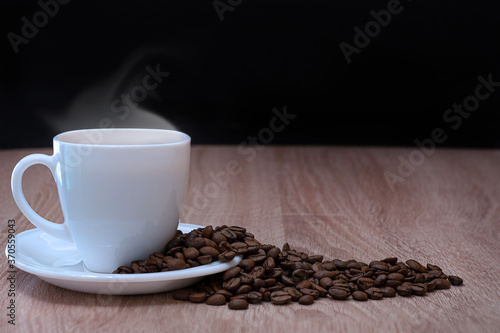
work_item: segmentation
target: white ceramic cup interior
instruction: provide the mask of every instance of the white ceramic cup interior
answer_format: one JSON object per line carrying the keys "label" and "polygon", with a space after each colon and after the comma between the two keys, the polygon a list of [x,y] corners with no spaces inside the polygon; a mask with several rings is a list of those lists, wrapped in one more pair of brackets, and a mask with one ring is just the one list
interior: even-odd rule
{"label": "white ceramic cup interior", "polygon": [[[190,156],[190,136],[177,131],[145,129],[92,129],[66,132],[56,136],[53,141],[54,152],[52,156],[35,154],[23,158],[14,169],[11,182],[13,196],[22,213],[36,226],[51,236],[74,242],[81,254],[85,265],[90,271],[110,273],[121,265],[129,265],[131,261],[146,258],[150,253],[162,251],[177,229],[182,206],[187,190]],[[27,203],[22,190],[22,177],[25,170],[33,164],[43,164],[51,170],[57,185],[64,220],[63,224],[53,223],[39,216]]]}

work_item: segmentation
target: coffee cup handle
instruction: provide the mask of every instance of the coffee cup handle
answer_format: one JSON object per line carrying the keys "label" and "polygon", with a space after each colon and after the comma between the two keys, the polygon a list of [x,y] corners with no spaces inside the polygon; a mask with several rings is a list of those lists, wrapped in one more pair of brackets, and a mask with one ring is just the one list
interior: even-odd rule
{"label": "coffee cup handle", "polygon": [[67,228],[66,224],[60,224],[49,221],[37,214],[28,203],[24,195],[22,188],[22,178],[25,171],[31,166],[37,164],[45,165],[51,172],[55,180],[57,179],[56,174],[56,164],[57,162],[55,156],[51,156],[42,154],[33,154],[25,157],[17,163],[13,171],[11,181],[11,186],[14,199],[20,210],[31,223],[46,233],[57,238],[73,242],[72,238]]}

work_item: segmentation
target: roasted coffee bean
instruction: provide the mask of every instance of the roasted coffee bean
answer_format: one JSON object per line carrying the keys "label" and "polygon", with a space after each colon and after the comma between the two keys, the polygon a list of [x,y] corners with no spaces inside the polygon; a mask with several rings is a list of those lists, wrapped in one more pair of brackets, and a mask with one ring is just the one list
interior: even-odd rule
{"label": "roasted coffee bean", "polygon": [[319,298],[320,293],[316,290],[311,289],[307,288],[303,288],[299,291],[304,295],[310,295],[314,297],[314,299],[315,299]]}
{"label": "roasted coffee bean", "polygon": [[369,299],[375,300],[379,300],[383,298],[383,293],[381,289],[374,287],[370,287],[372,288],[367,289],[364,291],[367,295]]}
{"label": "roasted coffee bean", "polygon": [[426,280],[425,273],[420,273],[416,274],[414,279],[413,282],[416,283],[424,283]]}
{"label": "roasted coffee bean", "polygon": [[272,273],[275,267],[275,262],[273,258],[272,257],[268,257],[263,263],[263,267],[266,273]]}
{"label": "roasted coffee bean", "polygon": [[331,297],[336,300],[343,300],[347,299],[350,295],[351,294],[347,291],[343,289],[339,289],[335,287],[333,287],[329,289],[328,292]]}
{"label": "roasted coffee bean", "polygon": [[326,297],[328,293],[328,290],[324,288],[317,284],[313,283],[311,283],[311,285],[310,289],[317,291],[319,293],[319,297]]}
{"label": "roasted coffee bean", "polygon": [[213,228],[212,226],[208,226],[204,228],[203,229],[201,232],[201,237],[206,238],[211,238],[211,237],[213,233]]}
{"label": "roasted coffee bean", "polygon": [[239,255],[245,255],[248,251],[248,246],[246,243],[240,242],[236,242],[231,244],[232,250]]}
{"label": "roasted coffee bean", "polygon": [[230,298],[234,296],[232,293],[227,290],[223,289],[220,289],[216,291],[216,294],[220,294],[223,295],[226,299],[227,300],[231,299]]}
{"label": "roasted coffee bean", "polygon": [[252,271],[255,266],[255,262],[253,260],[249,259],[242,259],[238,266],[245,270],[245,271],[250,272]]}
{"label": "roasted coffee bean", "polygon": [[402,282],[404,280],[405,276],[399,273],[391,273],[387,276],[387,280],[393,280]]}
{"label": "roasted coffee bean", "polygon": [[267,257],[266,255],[258,254],[254,254],[249,256],[249,259],[253,260],[256,265],[260,265],[265,261]]}
{"label": "roasted coffee bean", "polygon": [[451,285],[456,286],[462,285],[463,283],[463,281],[460,277],[456,276],[450,276],[452,275],[448,276],[448,280],[450,281]]}
{"label": "roasted coffee bean", "polygon": [[354,299],[358,301],[366,301],[368,300],[368,296],[365,292],[361,291],[356,291],[352,293],[353,300]]}
{"label": "roasted coffee bean", "polygon": [[396,290],[394,288],[387,286],[383,286],[379,288],[381,290],[383,297],[395,297],[396,295]]}
{"label": "roasted coffee bean", "polygon": [[292,301],[292,297],[288,292],[284,291],[277,291],[272,293],[271,294],[271,302],[274,304],[278,305],[282,305],[290,303]]}
{"label": "roasted coffee bean", "polygon": [[440,278],[438,278],[434,280],[436,284],[435,290],[436,289],[449,289],[451,285],[451,284],[448,280]]}
{"label": "roasted coffee bean", "polygon": [[414,271],[418,273],[423,273],[427,271],[427,268],[415,260],[411,259],[407,261],[406,260],[406,264]]}
{"label": "roasted coffee bean", "polygon": [[211,305],[219,306],[221,305],[225,305],[226,303],[226,299],[224,295],[220,294],[214,294],[206,299],[206,304]]}
{"label": "roasted coffee bean", "polygon": [[222,278],[223,281],[227,281],[231,279],[236,277],[241,271],[241,268],[236,266],[230,269],[229,269],[223,273]]}
{"label": "roasted coffee bean", "polygon": [[421,283],[417,283],[412,286],[412,293],[415,295],[419,296],[423,296],[427,294],[427,288],[425,284]]}
{"label": "roasted coffee bean", "polygon": [[247,297],[247,301],[250,303],[254,304],[262,302],[263,298],[263,296],[260,292],[254,291],[252,291],[248,293]]}
{"label": "roasted coffee bean", "polygon": [[386,281],[387,279],[387,275],[383,274],[381,274],[377,276],[374,281],[374,285],[375,287],[379,287],[383,285]]}
{"label": "roasted coffee bean", "polygon": [[291,287],[286,287],[282,290],[290,294],[291,297],[293,302],[297,302],[299,299],[299,298],[303,296],[303,294],[295,288]]}
{"label": "roasted coffee bean", "polygon": [[299,298],[298,303],[302,305],[309,305],[314,303],[314,297],[310,295],[304,295]]}
{"label": "roasted coffee bean", "polygon": [[365,290],[370,288],[373,287],[374,283],[374,280],[369,278],[361,277],[358,280],[357,278],[357,283],[358,287],[362,290]]}
{"label": "roasted coffee bean", "polygon": [[218,256],[219,261],[224,262],[228,262],[232,260],[233,260],[236,255],[236,253],[232,251],[225,251],[227,252],[220,253]]}
{"label": "roasted coffee bean", "polygon": [[411,286],[406,286],[400,285],[402,286],[398,286],[396,289],[397,294],[401,296],[410,296],[412,294],[413,290]]}
{"label": "roasted coffee bean", "polygon": [[193,247],[183,248],[183,253],[186,259],[196,259],[200,254],[200,252],[195,248]]}
{"label": "roasted coffee bean", "polygon": [[327,290],[331,287],[333,286],[333,281],[332,279],[328,277],[325,277],[320,279],[319,284],[321,287]]}
{"label": "roasted coffee bean", "polygon": [[232,299],[228,304],[228,308],[234,310],[241,310],[248,309],[249,304],[246,300],[240,299]]}
{"label": "roasted coffee bean", "polygon": [[235,292],[236,295],[245,294],[247,294],[252,291],[252,287],[249,285],[241,285]]}
{"label": "roasted coffee bean", "polygon": [[219,232],[214,232],[212,235],[211,240],[218,244],[219,244],[224,241],[227,241],[226,237]]}
{"label": "roasted coffee bean", "polygon": [[442,269],[438,266],[430,264],[427,264],[428,271],[429,270],[437,270],[442,271]]}
{"label": "roasted coffee bean", "polygon": [[189,290],[183,289],[179,289],[172,292],[172,295],[175,300],[188,301],[189,299],[189,294],[190,294]]}
{"label": "roasted coffee bean", "polygon": [[435,290],[436,288],[436,282],[437,281],[434,280],[430,281],[426,283],[425,284],[428,292],[431,292]]}
{"label": "roasted coffee bean", "polygon": [[205,238],[199,237],[197,237],[193,239],[189,244],[190,247],[195,247],[193,248],[199,249],[207,245],[206,244]]}
{"label": "roasted coffee bean", "polygon": [[255,278],[253,281],[253,286],[255,290],[259,290],[261,288],[265,287],[266,285],[265,281],[263,279],[259,278]]}
{"label": "roasted coffee bean", "polygon": [[213,257],[217,257],[220,253],[216,248],[208,246],[205,246],[199,249],[199,253],[202,255],[209,255]]}
{"label": "roasted coffee bean", "polygon": [[295,285],[295,289],[296,287],[299,291],[300,290],[304,288],[308,288],[309,289],[311,288],[311,284],[310,280],[303,280],[301,281]]}
{"label": "roasted coffee bean", "polygon": [[226,282],[223,283],[223,288],[229,291],[233,292],[237,290],[240,287],[241,283],[241,278],[237,277],[233,277],[235,278],[232,278]]}
{"label": "roasted coffee bean", "polygon": [[190,293],[188,299],[189,297],[189,301],[195,303],[199,303],[204,302],[207,298],[207,294],[204,292],[193,292],[195,293]]}
{"label": "roasted coffee bean", "polygon": [[172,270],[177,270],[184,269],[186,265],[185,261],[178,259],[172,259],[167,262],[167,266],[169,270],[174,271]]}
{"label": "roasted coffee bean", "polygon": [[206,255],[199,256],[196,260],[201,264],[204,265],[208,264],[212,262],[212,256],[208,254]]}
{"label": "roasted coffee bean", "polygon": [[397,257],[388,257],[390,258],[386,258],[380,261],[387,263],[391,265],[395,265],[396,264],[398,260]]}
{"label": "roasted coffee bean", "polygon": [[380,261],[374,261],[369,264],[369,267],[377,270],[388,271],[389,269],[389,267],[387,263]]}

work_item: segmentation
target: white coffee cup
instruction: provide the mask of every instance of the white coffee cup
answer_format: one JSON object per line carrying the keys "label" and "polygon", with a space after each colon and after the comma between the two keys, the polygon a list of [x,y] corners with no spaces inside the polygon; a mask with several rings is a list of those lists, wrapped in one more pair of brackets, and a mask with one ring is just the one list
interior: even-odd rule
{"label": "white coffee cup", "polygon": [[[66,132],[53,137],[54,155],[33,154],[22,159],[14,169],[11,181],[13,196],[22,213],[37,227],[51,236],[74,242],[82,257],[86,268],[95,272],[110,273],[121,265],[128,265],[134,260],[147,258],[150,253],[162,251],[167,243],[175,234],[187,189],[190,158],[190,136],[177,131],[145,129],[92,129]],[[22,190],[22,176],[26,169],[33,164],[43,164],[50,169],[57,185],[64,220],[63,224],[53,223],[39,216],[28,204]]]}

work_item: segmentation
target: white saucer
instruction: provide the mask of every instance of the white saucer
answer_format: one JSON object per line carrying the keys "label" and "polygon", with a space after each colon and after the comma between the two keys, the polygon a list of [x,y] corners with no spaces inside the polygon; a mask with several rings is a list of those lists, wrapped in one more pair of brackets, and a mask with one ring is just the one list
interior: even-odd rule
{"label": "white saucer", "polygon": [[[105,274],[88,271],[84,266],[79,253],[73,243],[60,240],[52,237],[36,228],[21,233],[15,236],[16,243],[15,266],[22,270],[35,275],[47,282],[60,287],[76,291],[100,294],[119,295],[147,294],[167,291],[185,287],[199,281],[205,276],[222,272],[237,265],[241,261],[241,257],[235,257],[232,261],[224,263],[217,261],[209,264],[177,271],[153,273],[133,274]],[[180,223],[178,229],[185,233],[202,226]],[[4,253],[8,254],[7,247]]]}

